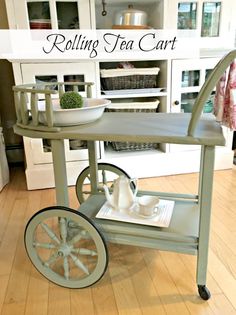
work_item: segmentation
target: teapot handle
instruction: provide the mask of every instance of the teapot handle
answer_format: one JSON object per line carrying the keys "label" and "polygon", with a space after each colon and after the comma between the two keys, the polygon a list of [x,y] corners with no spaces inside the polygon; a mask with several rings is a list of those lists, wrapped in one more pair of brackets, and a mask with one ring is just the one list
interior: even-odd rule
{"label": "teapot handle", "polygon": [[136,178],[132,178],[131,177],[130,182],[133,182],[135,186],[135,189],[133,193],[135,197],[136,197],[138,190],[138,179]]}

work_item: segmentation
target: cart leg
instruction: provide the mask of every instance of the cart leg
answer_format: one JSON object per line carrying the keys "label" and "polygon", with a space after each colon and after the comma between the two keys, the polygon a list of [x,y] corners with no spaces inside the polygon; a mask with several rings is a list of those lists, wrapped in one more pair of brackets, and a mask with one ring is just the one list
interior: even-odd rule
{"label": "cart leg", "polygon": [[210,298],[210,293],[206,286],[207,265],[208,259],[209,236],[211,209],[212,190],[214,166],[214,158],[215,148],[211,146],[203,146],[202,148],[201,161],[199,193],[200,211],[199,234],[198,256],[197,259],[197,276],[198,292],[202,299],[207,300]]}
{"label": "cart leg", "polygon": [[66,165],[65,156],[64,144],[64,140],[51,140],[52,151],[53,161],[54,173],[55,181],[56,193],[56,197],[57,205],[64,206],[69,206],[68,190],[67,179]]}
{"label": "cart leg", "polygon": [[91,194],[95,194],[97,192],[98,182],[98,173],[97,158],[97,154],[96,145],[95,141],[89,141],[87,142],[88,144],[89,158],[89,162],[91,181]]}

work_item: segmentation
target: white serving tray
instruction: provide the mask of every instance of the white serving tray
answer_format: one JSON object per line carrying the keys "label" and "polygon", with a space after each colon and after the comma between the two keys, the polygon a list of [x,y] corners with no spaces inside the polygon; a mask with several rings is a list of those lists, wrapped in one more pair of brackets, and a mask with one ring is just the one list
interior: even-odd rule
{"label": "white serving tray", "polygon": [[138,214],[138,210],[136,205],[126,212],[121,212],[113,209],[107,201],[106,201],[97,214],[96,218],[112,220],[132,223],[160,227],[168,227],[170,223],[174,207],[175,202],[171,200],[166,200],[160,199],[158,206],[158,210],[155,215],[153,215],[150,217],[144,217]]}

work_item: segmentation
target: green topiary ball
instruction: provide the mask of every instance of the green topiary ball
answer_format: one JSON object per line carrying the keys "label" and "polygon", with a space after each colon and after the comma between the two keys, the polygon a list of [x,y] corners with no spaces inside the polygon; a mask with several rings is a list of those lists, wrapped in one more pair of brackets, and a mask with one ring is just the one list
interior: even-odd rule
{"label": "green topiary ball", "polygon": [[65,92],[62,96],[60,100],[60,105],[62,109],[66,109],[79,108],[83,107],[83,100],[82,96],[78,93],[77,92],[69,91],[70,92]]}

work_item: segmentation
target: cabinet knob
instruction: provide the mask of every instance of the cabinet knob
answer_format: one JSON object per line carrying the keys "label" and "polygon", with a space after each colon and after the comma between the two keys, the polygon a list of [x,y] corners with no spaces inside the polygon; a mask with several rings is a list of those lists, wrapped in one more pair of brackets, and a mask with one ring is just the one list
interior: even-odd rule
{"label": "cabinet knob", "polygon": [[175,102],[174,100],[174,105],[179,105],[180,103],[177,99]]}

